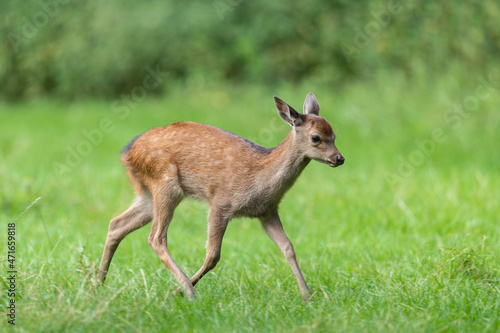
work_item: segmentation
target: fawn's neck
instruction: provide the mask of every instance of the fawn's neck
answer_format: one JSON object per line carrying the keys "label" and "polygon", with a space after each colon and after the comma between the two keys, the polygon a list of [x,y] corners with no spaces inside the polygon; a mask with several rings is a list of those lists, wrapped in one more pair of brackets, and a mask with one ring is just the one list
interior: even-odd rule
{"label": "fawn's neck", "polygon": [[266,187],[276,195],[280,199],[294,183],[304,169],[309,164],[310,159],[304,156],[296,144],[294,131],[292,130],[282,142],[277,147],[273,148],[264,162],[266,166],[262,173],[263,179],[266,183]]}

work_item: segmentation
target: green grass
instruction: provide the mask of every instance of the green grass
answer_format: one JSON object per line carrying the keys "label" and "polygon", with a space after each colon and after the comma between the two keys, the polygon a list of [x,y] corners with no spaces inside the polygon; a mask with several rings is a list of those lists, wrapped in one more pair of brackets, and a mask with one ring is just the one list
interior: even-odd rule
{"label": "green grass", "polygon": [[[197,297],[193,302],[180,297],[166,298],[178,284],[147,244],[148,226],[130,235],[120,244],[104,288],[96,289],[94,275],[100,259],[109,220],[126,209],[134,197],[119,160],[119,149],[138,133],[181,119],[213,124],[268,146],[277,144],[290,128],[278,118],[271,97],[275,94],[299,109],[310,86],[266,91],[249,87],[178,89],[162,100],[145,99],[124,118],[113,112],[112,101],[65,103],[45,101],[30,104],[0,105],[0,135],[0,218],[7,233],[6,223],[15,220],[38,196],[42,198],[16,221],[17,314],[15,330],[21,332],[140,332],[144,331],[237,332],[255,331],[276,332],[388,332],[494,332],[500,329],[499,260],[500,181],[498,151],[500,116],[498,86],[454,127],[444,116],[453,105],[474,94],[478,81],[459,84],[451,77],[432,82],[408,83],[395,76],[372,82],[355,84],[338,91],[313,89],[321,105],[321,113],[338,130],[337,146],[346,158],[346,165],[336,169],[312,162],[285,198],[280,209],[284,226],[296,249],[299,263],[314,294],[309,302],[303,302],[290,268],[275,245],[268,239],[257,221],[246,219],[232,220],[223,243],[222,260],[196,287]],[[178,208],[169,232],[169,246],[174,257],[188,276],[194,273],[204,260],[207,205],[187,200]],[[93,131],[105,117],[114,126],[77,163],[57,174],[53,162],[65,164],[70,150],[85,147],[83,131]],[[446,134],[407,174],[397,173],[403,160],[418,157],[419,141],[428,140],[436,127]],[[1,237],[3,280],[7,275],[5,235]],[[3,298],[1,327],[7,325]],[[388,182],[387,174],[398,175],[397,182]]]}

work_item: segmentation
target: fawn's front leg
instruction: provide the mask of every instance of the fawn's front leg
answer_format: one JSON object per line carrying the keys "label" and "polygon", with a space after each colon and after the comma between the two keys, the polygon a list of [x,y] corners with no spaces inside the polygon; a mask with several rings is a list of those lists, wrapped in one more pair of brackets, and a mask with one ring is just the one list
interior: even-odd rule
{"label": "fawn's front leg", "polygon": [[[206,257],[203,265],[190,280],[193,286],[206,274],[216,266],[220,259],[222,242],[227,226],[228,220],[224,215],[223,211],[217,207],[211,207],[210,210],[208,224],[208,236],[206,250]],[[182,288],[178,287],[172,294],[178,294],[182,293]]]}
{"label": "fawn's front leg", "polygon": [[302,297],[304,301],[310,298],[311,292],[302,274],[297,262],[293,246],[286,234],[284,230],[277,211],[267,216],[259,219],[267,234],[275,243],[277,245],[288,261],[292,269],[299,286]]}

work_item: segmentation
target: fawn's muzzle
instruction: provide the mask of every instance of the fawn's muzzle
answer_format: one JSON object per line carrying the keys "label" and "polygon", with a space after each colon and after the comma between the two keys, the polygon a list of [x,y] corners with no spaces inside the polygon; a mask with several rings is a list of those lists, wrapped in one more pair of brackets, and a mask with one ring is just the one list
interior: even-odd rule
{"label": "fawn's muzzle", "polygon": [[320,161],[327,164],[331,167],[337,167],[343,164],[344,164],[345,159],[344,158],[342,155],[335,155],[337,156],[333,156],[329,159],[323,160],[318,160]]}

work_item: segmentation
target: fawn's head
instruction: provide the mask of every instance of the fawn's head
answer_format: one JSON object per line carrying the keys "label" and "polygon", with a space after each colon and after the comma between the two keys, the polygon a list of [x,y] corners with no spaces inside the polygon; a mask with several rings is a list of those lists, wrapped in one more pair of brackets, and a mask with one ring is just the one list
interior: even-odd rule
{"label": "fawn's head", "polygon": [[319,105],[314,95],[310,92],[305,99],[303,110],[303,114],[299,113],[281,99],[274,97],[276,107],[281,118],[292,126],[295,137],[295,141],[306,157],[327,164],[331,167],[341,166],[345,160],[338,150],[335,145],[335,134],[331,126],[326,119],[319,116]]}

